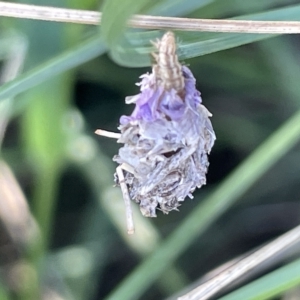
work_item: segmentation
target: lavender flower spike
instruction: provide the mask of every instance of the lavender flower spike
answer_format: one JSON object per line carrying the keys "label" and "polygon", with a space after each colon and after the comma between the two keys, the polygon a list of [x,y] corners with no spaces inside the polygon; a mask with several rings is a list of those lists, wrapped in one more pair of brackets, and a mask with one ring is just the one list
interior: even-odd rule
{"label": "lavender flower spike", "polygon": [[[119,128],[121,132],[118,142],[125,144],[119,150],[118,154],[113,159],[122,167],[124,177],[120,183],[127,186],[129,197],[140,205],[140,210],[145,217],[156,217],[156,208],[166,213],[177,209],[187,196],[193,199],[192,192],[206,183],[206,175],[209,163],[208,156],[216,138],[209,118],[211,114],[202,104],[200,93],[195,86],[196,81],[189,68],[180,64],[177,59],[175,39],[173,33],[168,32],[154,44],[158,52],[153,54],[156,62],[153,66],[152,73],[141,75],[140,94],[126,98],[126,103],[135,103],[135,108],[131,115],[121,117]],[[116,181],[118,184],[121,178],[116,174]]]}

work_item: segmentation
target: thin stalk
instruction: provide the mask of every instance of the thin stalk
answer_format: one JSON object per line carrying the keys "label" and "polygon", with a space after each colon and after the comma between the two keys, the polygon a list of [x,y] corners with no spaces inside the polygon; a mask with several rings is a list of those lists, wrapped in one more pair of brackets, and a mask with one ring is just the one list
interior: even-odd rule
{"label": "thin stalk", "polygon": [[0,102],[4,99],[9,97],[13,97],[20,93],[32,88],[54,76],[78,66],[104,53],[106,49],[102,42],[102,38],[97,36],[89,39],[69,50],[67,50],[58,55],[54,58],[48,60],[44,63],[36,67],[31,70],[24,73],[17,77],[17,79],[11,81],[4,84],[0,87]]}
{"label": "thin stalk", "polygon": [[[135,15],[128,21],[128,26],[133,28],[175,30],[196,31],[217,32],[224,32],[274,34],[295,34],[300,33],[300,22],[294,21],[263,21],[241,20],[225,20],[203,19],[168,17],[141,15]],[[0,16],[28,19],[61,22],[81,24],[97,25],[101,23],[102,14],[99,12],[42,6],[4,2],[0,2]]]}
{"label": "thin stalk", "polygon": [[300,226],[296,227],[253,253],[235,264],[211,279],[200,285],[191,291],[184,295],[178,298],[178,300],[187,300],[208,299],[215,295],[225,287],[234,282],[242,276],[259,265],[263,262],[269,259],[299,242],[300,240]]}
{"label": "thin stalk", "polygon": [[[272,298],[281,295],[285,292],[300,285],[300,280],[300,259],[293,262],[278,269],[256,280],[255,280],[244,286],[219,299],[220,300],[226,300],[255,299],[275,299]],[[293,297],[280,297],[280,299],[299,299],[299,292]]]}

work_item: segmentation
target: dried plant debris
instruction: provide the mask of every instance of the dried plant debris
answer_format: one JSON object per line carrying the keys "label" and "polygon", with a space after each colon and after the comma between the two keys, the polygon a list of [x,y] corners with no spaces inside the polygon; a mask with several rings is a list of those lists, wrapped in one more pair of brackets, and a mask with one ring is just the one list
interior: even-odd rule
{"label": "dried plant debris", "polygon": [[[138,203],[142,214],[147,217],[156,217],[156,208],[167,214],[173,210],[177,210],[186,197],[193,198],[192,192],[206,183],[206,175],[209,163],[208,156],[216,138],[210,119],[211,114],[202,104],[200,93],[195,86],[196,81],[189,68],[180,64],[177,57],[175,38],[173,32],[166,32],[162,39],[153,43],[157,50],[153,55],[155,62],[152,69],[152,73],[148,73],[141,76],[142,80],[138,85],[141,91],[138,95],[127,97],[125,101],[129,104],[134,103],[136,108],[130,116],[124,116],[120,117],[119,135],[98,130],[97,134],[119,138],[118,142],[124,144],[120,149],[118,154],[112,159],[119,164],[115,178],[115,182],[121,186],[126,206],[130,205],[130,199]],[[127,219],[130,218],[131,209],[130,206],[127,210]],[[127,231],[133,231],[133,222],[130,227]]]}

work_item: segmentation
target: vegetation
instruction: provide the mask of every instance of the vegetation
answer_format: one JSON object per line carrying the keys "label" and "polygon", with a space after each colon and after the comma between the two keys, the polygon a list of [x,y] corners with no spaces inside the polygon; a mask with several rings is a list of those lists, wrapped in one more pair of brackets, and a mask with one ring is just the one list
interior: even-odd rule
{"label": "vegetation", "polygon": [[[134,14],[198,18],[255,20],[300,21],[300,6],[297,1],[288,0],[200,0],[164,0],[156,2],[144,0],[74,1],[27,1],[31,4],[89,10],[97,10],[100,5],[103,16],[101,26],[6,18],[2,17],[0,39],[1,71],[3,84],[0,88],[0,135],[1,141],[0,182],[0,248],[1,266],[0,299],[97,299],[146,299],[176,299],[201,283],[210,271],[234,259],[240,258],[297,226],[300,220],[299,180],[300,96],[298,46],[298,35],[277,36],[270,34],[176,31],[179,58],[193,71],[204,104],[213,115],[211,119],[217,139],[209,159],[210,163],[206,186],[195,192],[193,200],[186,199],[179,211],[149,219],[142,216],[136,204],[132,202],[136,233],[132,236],[127,236],[124,206],[120,189],[113,186],[116,164],[111,161],[120,146],[115,141],[93,134],[97,128],[116,132],[120,115],[130,114],[133,108],[124,103],[125,96],[138,94],[139,76],[150,70],[153,47],[150,42],[161,36],[166,30],[147,30],[126,28],[126,21]],[[267,261],[261,263],[234,283],[213,296],[217,299],[281,299],[300,299],[299,250],[292,244]]]}

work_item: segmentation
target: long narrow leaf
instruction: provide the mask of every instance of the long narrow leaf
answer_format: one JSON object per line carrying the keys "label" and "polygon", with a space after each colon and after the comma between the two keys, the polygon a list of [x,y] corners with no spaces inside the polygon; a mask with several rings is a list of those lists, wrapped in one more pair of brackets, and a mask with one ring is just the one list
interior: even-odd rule
{"label": "long narrow leaf", "polygon": [[170,16],[182,16],[192,12],[195,10],[200,8],[215,1],[216,0],[166,0],[164,1],[158,1],[153,8],[149,10],[149,14],[153,15]]}
{"label": "long narrow leaf", "polygon": [[105,41],[111,48],[118,42],[124,31],[126,27],[126,23],[130,16],[137,13],[141,12],[143,8],[150,4],[151,5],[152,0],[138,0],[140,1],[132,0],[121,0],[123,1],[115,0],[106,0],[103,7],[102,12],[101,29],[102,35]]}
{"label": "long narrow leaf", "polygon": [[[255,34],[233,33],[212,33],[190,32],[177,32],[178,42],[178,55],[181,60],[208,54],[227,49],[272,37],[275,35],[267,34]],[[150,32],[146,32],[128,33],[121,43],[111,51],[111,56],[118,64],[129,67],[139,67],[151,65],[150,54],[153,50],[149,39],[154,40],[162,35],[160,31],[154,31]],[[291,7],[278,9],[261,13],[237,17],[233,19],[240,20],[268,20],[281,21],[285,20],[294,21],[300,20],[300,5],[292,6]]]}
{"label": "long narrow leaf", "polygon": [[80,65],[104,53],[105,52],[105,48],[101,38],[97,36],[90,39],[86,41],[80,45],[73,48],[61,54],[39,66],[30,71],[27,72],[13,80],[1,86],[0,91],[0,101],[7,98],[13,97],[20,93],[25,91],[61,73],[71,69]]}

